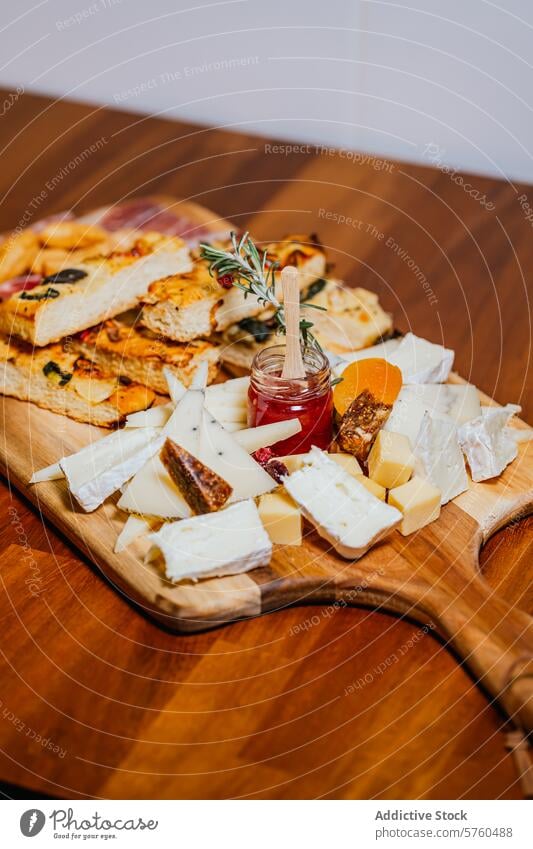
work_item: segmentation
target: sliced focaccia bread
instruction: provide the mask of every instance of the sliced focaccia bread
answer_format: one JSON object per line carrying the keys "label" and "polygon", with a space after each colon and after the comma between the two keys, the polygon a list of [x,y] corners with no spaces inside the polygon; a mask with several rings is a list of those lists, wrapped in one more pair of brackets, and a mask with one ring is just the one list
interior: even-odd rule
{"label": "sliced focaccia bread", "polygon": [[13,334],[38,346],[43,346],[87,328],[135,306],[155,279],[189,270],[191,266],[188,248],[180,238],[164,236],[154,233],[147,233],[137,239],[125,250],[120,250],[86,259],[76,265],[44,278],[41,283],[30,290],[15,293],[0,305],[0,331],[9,336]]}
{"label": "sliced focaccia bread", "polygon": [[148,388],[107,374],[75,352],[58,344],[35,349],[30,345],[13,337],[9,340],[0,336],[0,393],[31,402],[37,405],[80,421],[102,426],[111,426],[122,421],[128,414],[148,408],[155,399],[155,394]]}
{"label": "sliced focaccia bread", "polygon": [[161,338],[137,322],[137,312],[131,311],[116,318],[108,320],[99,326],[83,331],[72,339],[73,348],[110,374],[125,376],[131,380],[148,386],[162,394],[168,394],[168,385],[163,373],[163,367],[168,367],[186,387],[190,385],[193,373],[201,362],[205,361],[209,364],[208,377],[209,384],[214,380],[218,372],[219,346],[213,342],[201,339],[183,343]]}
{"label": "sliced focaccia bread", "polygon": [[[227,288],[209,273],[207,263],[196,256],[194,270],[189,274],[172,276],[158,281],[151,285],[147,296],[142,299],[144,304],[141,322],[155,332],[172,339],[183,342],[200,337],[208,337],[214,332],[218,332],[243,319],[255,316],[264,309],[255,296],[245,296],[243,291],[231,285]],[[325,252],[314,237],[298,236],[287,236],[284,240],[265,246],[270,262],[278,261],[280,269],[288,265],[295,265],[300,271],[299,281],[302,289],[306,289],[317,279],[323,277],[326,267]]]}
{"label": "sliced focaccia bread", "polygon": [[[376,294],[362,288],[347,288],[341,281],[320,279],[302,292],[302,301],[321,307],[325,310],[310,310],[306,316],[313,322],[313,333],[325,350],[339,354],[368,347],[393,330],[391,316],[383,310]],[[233,373],[239,374],[249,371],[253,358],[257,352],[274,343],[276,325],[270,311],[266,310],[256,317],[242,320],[225,329],[222,338],[221,361]]]}

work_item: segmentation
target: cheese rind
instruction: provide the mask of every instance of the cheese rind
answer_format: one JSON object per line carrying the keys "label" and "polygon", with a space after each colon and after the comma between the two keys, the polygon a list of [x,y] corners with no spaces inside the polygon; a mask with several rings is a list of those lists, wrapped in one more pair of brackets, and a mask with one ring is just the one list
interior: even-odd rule
{"label": "cheese rind", "polygon": [[426,480],[415,476],[405,484],[390,490],[388,497],[388,503],[400,510],[403,516],[399,529],[402,535],[408,535],[439,518],[441,505],[441,491]]}
{"label": "cheese rind", "polygon": [[417,474],[427,479],[441,491],[441,504],[445,504],[468,488],[468,482],[463,455],[459,444],[457,425],[448,417],[440,417],[425,413],[414,448]]}
{"label": "cheese rind", "polygon": [[264,469],[259,465],[235,439],[208,411],[204,409],[201,422],[199,447],[197,456],[208,468],[212,470],[227,482],[234,489],[228,503],[256,497],[275,488],[276,483]]}
{"label": "cheese rind", "polygon": [[152,428],[119,431],[90,444],[76,453],[59,461],[61,468],[65,475],[70,491],[85,511],[90,512],[94,510],[108,497],[139,471],[144,464],[160,449],[162,441],[158,431]]}
{"label": "cheese rind", "polygon": [[387,534],[401,522],[401,513],[373,496],[359,481],[331,459],[332,458],[314,446],[309,454],[309,462],[300,470],[285,478],[284,485],[289,494],[300,507],[304,516],[315,526],[319,535],[326,539],[340,555],[349,559],[357,559],[366,553],[371,546]]}
{"label": "cheese rind", "polygon": [[383,487],[390,488],[400,485],[408,481],[412,474],[414,467],[414,460],[409,440],[402,434],[381,430],[377,436],[368,458],[368,465],[369,477]]}
{"label": "cheese rind", "polygon": [[478,390],[473,384],[447,384],[439,383],[437,384],[417,384],[407,385],[402,388],[399,397],[408,402],[413,398],[429,412],[439,415],[447,415],[459,425],[478,417],[482,414]]}
{"label": "cheese rind", "polygon": [[[118,503],[120,509],[139,514],[164,518],[185,518],[191,515],[190,507],[172,480],[158,456],[153,456],[127,485]],[[201,424],[203,412],[204,390],[191,388],[185,394],[160,432],[161,446],[167,436],[194,456],[198,456]]]}
{"label": "cheese rind", "polygon": [[[246,500],[218,512],[198,516],[178,522],[166,524],[157,532],[149,536],[149,540],[164,558],[167,577],[174,582],[187,579],[194,581],[205,578],[238,574],[269,564],[272,553],[272,543],[261,522],[256,505],[252,500]],[[153,551],[147,558],[153,560]]]}
{"label": "cheese rind", "polygon": [[516,440],[509,435],[507,427],[509,421],[514,414],[520,412],[520,406],[510,404],[505,407],[482,407],[481,416],[461,426],[458,432],[458,436],[461,447],[467,459],[473,481],[479,482],[493,478],[501,474],[508,464],[516,458],[518,451]]}
{"label": "cheese rind", "polygon": [[302,545],[302,528],[301,513],[298,507],[286,492],[281,490],[276,492],[266,494],[260,497],[258,509],[261,520],[273,544],[288,545]]}

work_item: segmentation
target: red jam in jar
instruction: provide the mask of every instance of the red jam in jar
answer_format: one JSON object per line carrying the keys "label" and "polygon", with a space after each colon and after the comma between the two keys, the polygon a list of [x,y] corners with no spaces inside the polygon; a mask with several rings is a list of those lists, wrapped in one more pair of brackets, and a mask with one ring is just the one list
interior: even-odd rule
{"label": "red jam in jar", "polygon": [[254,427],[298,417],[302,426],[301,432],[290,438],[279,442],[270,447],[276,456],[305,453],[314,445],[327,451],[332,440],[332,425],[333,403],[331,384],[331,372],[328,360],[320,350],[310,347],[303,352],[306,377],[301,379],[287,379],[281,377],[286,347],[280,345],[266,348],[255,356],[252,366],[248,396],[248,426]]}

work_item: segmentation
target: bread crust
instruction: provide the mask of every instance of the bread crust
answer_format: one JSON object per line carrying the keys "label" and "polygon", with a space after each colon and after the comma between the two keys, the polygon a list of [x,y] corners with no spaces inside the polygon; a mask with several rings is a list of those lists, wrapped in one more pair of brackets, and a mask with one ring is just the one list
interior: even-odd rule
{"label": "bread crust", "polygon": [[76,269],[83,277],[72,282],[45,281],[28,292],[17,292],[0,304],[0,332],[9,336],[14,334],[35,345],[43,346],[89,327],[136,305],[154,280],[173,270],[187,271],[190,267],[189,251],[180,238],[161,236],[156,233],[147,233],[139,237],[125,250],[115,250],[108,254],[94,256],[77,264]]}
{"label": "bread crust", "polygon": [[[173,340],[183,342],[198,338],[206,338],[214,332],[220,332],[244,318],[256,316],[265,308],[254,296],[245,297],[243,292],[235,287],[225,290],[209,272],[207,263],[196,255],[193,272],[183,275],[176,275],[156,282],[150,286],[148,294],[143,300],[142,323],[156,333],[160,333]],[[296,265],[300,271],[299,280],[302,291],[325,274],[326,268],[325,252],[312,236],[291,235],[281,241],[268,244],[265,248],[270,259],[279,263],[280,270],[288,264]]]}
{"label": "bread crust", "polygon": [[82,332],[72,339],[72,348],[95,363],[109,374],[120,375],[147,386],[162,394],[168,394],[168,388],[162,367],[168,367],[184,385],[189,386],[196,369],[201,362],[207,361],[209,365],[208,382],[212,382],[218,374],[219,346],[214,342],[200,339],[185,343],[179,343],[161,337],[136,322],[136,313],[127,315],[108,320],[99,326]]}
{"label": "bread crust", "polygon": [[27,401],[82,422],[109,427],[119,423],[129,414],[149,407],[155,401],[155,392],[138,384],[121,382],[117,377],[107,374],[74,351],[60,344],[34,349],[28,344],[20,340],[0,338],[0,393]]}

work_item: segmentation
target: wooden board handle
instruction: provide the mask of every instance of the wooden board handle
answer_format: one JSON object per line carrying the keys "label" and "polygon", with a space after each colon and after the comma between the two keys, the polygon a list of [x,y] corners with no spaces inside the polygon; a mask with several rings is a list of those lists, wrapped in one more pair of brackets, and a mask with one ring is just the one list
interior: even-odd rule
{"label": "wooden board handle", "polygon": [[515,724],[527,733],[533,732],[533,618],[509,604],[495,593],[480,574],[473,574],[462,588],[443,579],[440,589],[445,591],[431,597],[427,609],[437,625],[448,637],[478,681],[498,702]]}

